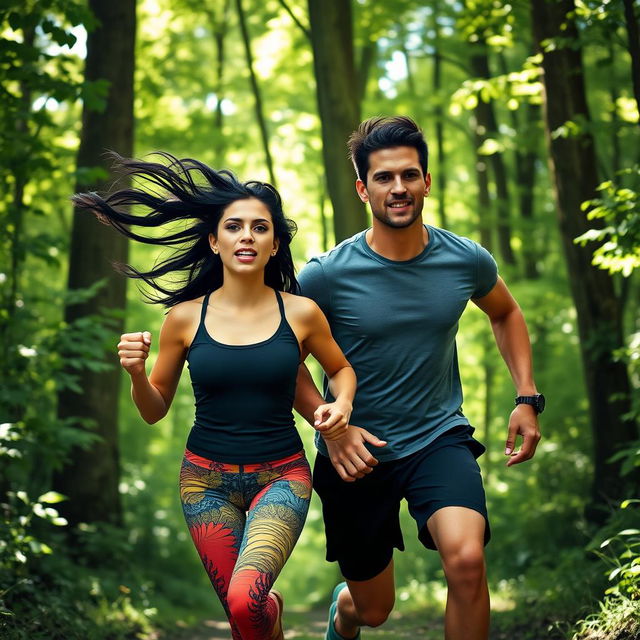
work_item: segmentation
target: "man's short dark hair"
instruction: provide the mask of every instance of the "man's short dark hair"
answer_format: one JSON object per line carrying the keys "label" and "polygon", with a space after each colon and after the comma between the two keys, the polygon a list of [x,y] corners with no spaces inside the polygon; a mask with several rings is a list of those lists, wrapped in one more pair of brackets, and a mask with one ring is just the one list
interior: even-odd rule
{"label": "man's short dark hair", "polygon": [[379,116],[364,120],[349,138],[348,145],[350,156],[359,179],[366,184],[369,165],[369,156],[372,152],[382,149],[403,146],[413,147],[417,150],[423,174],[426,177],[428,162],[428,148],[421,129],[417,125],[411,118],[404,116],[387,117]]}

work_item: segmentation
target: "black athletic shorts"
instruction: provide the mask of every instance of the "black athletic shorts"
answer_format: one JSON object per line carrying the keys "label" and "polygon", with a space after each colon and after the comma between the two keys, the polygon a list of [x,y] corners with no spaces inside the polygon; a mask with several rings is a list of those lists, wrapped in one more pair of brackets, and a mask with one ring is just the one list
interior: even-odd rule
{"label": "black athletic shorts", "polygon": [[441,508],[449,506],[463,506],[479,512],[485,517],[485,544],[489,541],[490,533],[484,490],[477,459],[486,449],[472,437],[473,427],[463,425],[452,428],[421,450],[401,459],[379,463],[370,473],[354,482],[343,482],[327,456],[317,454],[312,483],[322,502],[327,546],[327,561],[338,561],[343,577],[356,581],[368,580],[379,574],[392,559],[394,547],[404,551],[404,546],[399,517],[400,502],[403,498],[407,500],[409,511],[416,522],[420,541],[429,549],[436,548],[426,524],[431,515]]}

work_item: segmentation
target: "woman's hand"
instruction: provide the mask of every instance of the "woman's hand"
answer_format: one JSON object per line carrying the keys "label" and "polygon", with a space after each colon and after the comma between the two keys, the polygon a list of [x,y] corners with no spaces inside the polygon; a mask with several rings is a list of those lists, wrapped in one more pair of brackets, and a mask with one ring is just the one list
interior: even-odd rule
{"label": "woman's hand", "polygon": [[151,341],[151,334],[147,331],[134,333],[122,334],[118,346],[118,354],[121,366],[132,376],[145,373],[145,362],[148,357]]}
{"label": "woman's hand", "polygon": [[314,428],[319,431],[325,440],[335,440],[340,438],[346,434],[352,409],[351,405],[336,400],[335,402],[321,405],[314,411]]}

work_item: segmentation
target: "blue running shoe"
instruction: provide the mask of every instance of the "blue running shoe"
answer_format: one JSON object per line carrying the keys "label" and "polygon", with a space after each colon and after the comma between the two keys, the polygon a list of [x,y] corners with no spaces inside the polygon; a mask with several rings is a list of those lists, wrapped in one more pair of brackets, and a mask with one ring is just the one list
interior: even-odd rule
{"label": "blue running shoe", "polygon": [[[325,640],[347,640],[335,630],[334,621],[337,608],[337,600],[339,595],[343,588],[347,586],[345,582],[340,582],[334,589],[332,595],[332,601],[329,610],[329,615],[326,633],[325,636]],[[348,640],[360,640],[360,630],[354,638]]]}

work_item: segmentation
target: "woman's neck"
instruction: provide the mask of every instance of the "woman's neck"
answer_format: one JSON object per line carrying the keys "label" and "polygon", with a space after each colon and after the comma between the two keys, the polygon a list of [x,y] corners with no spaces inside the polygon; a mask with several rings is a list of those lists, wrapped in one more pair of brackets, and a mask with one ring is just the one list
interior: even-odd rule
{"label": "woman's neck", "polygon": [[266,300],[273,297],[273,289],[264,283],[264,273],[256,274],[257,277],[248,277],[225,273],[222,286],[214,292],[214,296],[217,302],[236,308],[245,308],[258,306]]}

